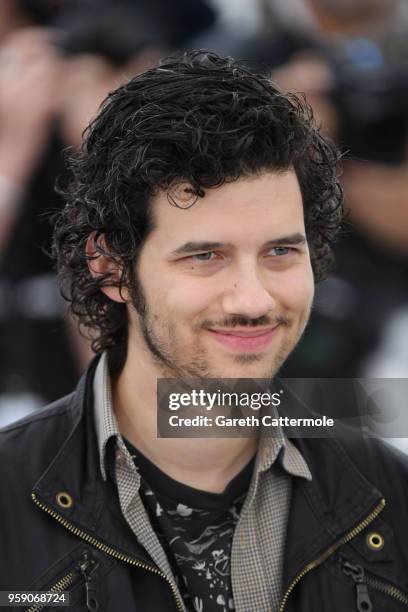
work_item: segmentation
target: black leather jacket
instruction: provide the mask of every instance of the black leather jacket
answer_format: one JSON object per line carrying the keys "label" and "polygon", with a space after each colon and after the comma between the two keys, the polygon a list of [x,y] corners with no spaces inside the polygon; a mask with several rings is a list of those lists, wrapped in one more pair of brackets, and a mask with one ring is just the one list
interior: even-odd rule
{"label": "black leather jacket", "polygon": [[[104,483],[100,474],[92,410],[92,381],[95,361],[74,393],[0,431],[0,590],[65,591],[70,595],[69,611],[101,610],[108,612],[164,612],[184,609],[167,580],[139,544],[122,516],[114,484],[110,479]],[[294,479],[285,553],[282,612],[367,612],[408,610],[408,461],[404,456],[378,441],[321,439],[294,439],[310,468],[314,480]],[[27,606],[21,609],[49,609]]]}

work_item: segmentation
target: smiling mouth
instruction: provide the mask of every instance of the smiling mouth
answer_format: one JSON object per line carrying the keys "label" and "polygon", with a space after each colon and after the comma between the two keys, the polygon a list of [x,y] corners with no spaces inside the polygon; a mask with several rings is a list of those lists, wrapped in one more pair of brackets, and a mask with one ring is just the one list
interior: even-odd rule
{"label": "smiling mouth", "polygon": [[216,341],[225,347],[240,352],[254,352],[264,350],[270,345],[279,325],[272,328],[252,330],[252,331],[236,329],[231,330],[215,329],[209,329],[207,330]]}

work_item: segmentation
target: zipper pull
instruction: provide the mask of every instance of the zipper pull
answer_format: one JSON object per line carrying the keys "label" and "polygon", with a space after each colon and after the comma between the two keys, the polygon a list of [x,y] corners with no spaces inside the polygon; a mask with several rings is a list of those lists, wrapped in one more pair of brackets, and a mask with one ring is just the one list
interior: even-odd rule
{"label": "zipper pull", "polygon": [[97,563],[86,554],[85,554],[79,564],[79,569],[85,581],[86,597],[86,604],[88,609],[92,612],[96,612],[99,608],[98,593],[97,584],[95,578],[92,576],[99,565],[99,563]]}
{"label": "zipper pull", "polygon": [[353,579],[356,585],[356,600],[358,612],[372,612],[373,608],[371,600],[369,596],[367,583],[365,581],[365,575],[363,567],[359,565],[354,565],[347,561],[342,562],[342,569],[345,574]]}

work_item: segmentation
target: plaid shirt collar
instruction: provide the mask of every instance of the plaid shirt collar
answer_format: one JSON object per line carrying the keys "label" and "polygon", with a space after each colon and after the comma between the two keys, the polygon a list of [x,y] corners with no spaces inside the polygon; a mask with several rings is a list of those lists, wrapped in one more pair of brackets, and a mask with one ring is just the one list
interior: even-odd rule
{"label": "plaid shirt collar", "polygon": [[[103,353],[96,369],[93,386],[94,394],[94,411],[96,430],[99,450],[100,468],[103,479],[107,480],[107,452],[108,442],[113,438],[118,446],[122,456],[128,460],[132,461],[120,434],[112,402],[111,386],[106,353]],[[282,468],[290,475],[312,480],[312,476],[306,462],[298,449],[283,432],[280,427],[274,436],[260,436],[255,466],[255,472],[256,476],[269,469],[278,458]]]}

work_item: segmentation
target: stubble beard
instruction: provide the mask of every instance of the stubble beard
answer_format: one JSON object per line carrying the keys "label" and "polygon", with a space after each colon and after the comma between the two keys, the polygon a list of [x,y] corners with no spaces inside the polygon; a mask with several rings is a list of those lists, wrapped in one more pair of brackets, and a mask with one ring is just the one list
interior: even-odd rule
{"label": "stubble beard", "polygon": [[[197,348],[188,363],[175,355],[176,350],[181,352],[177,342],[177,335],[173,324],[169,324],[166,331],[169,339],[163,342],[156,330],[154,322],[155,317],[151,313],[143,292],[139,287],[138,291],[132,296],[133,304],[137,313],[141,332],[154,363],[159,370],[163,378],[172,378],[181,379],[192,378],[196,379],[223,378],[219,371],[215,371],[209,364],[206,352],[201,348]],[[300,340],[301,335],[293,340],[287,337],[283,342],[269,367],[264,371],[264,376],[257,375],[256,378],[272,379],[278,372],[288,357]],[[240,366],[250,366],[265,359],[263,355],[246,353],[232,356],[232,362]],[[287,319],[280,317],[280,324],[288,329],[291,322]],[[242,376],[246,378],[251,378],[251,376]],[[230,376],[224,378],[237,378]],[[203,323],[201,328],[206,327]],[[303,330],[307,327],[305,323]]]}

